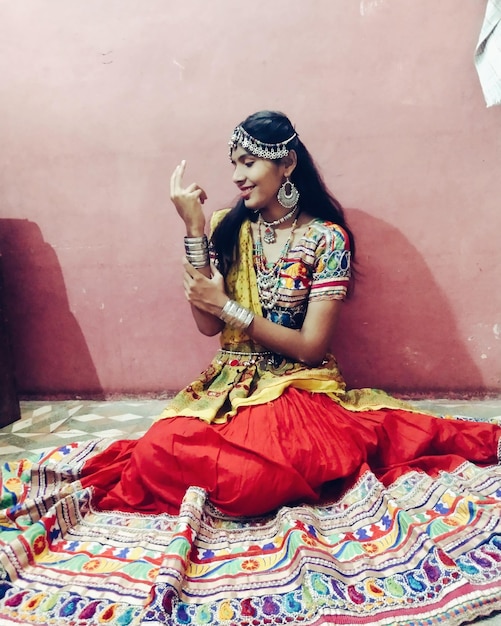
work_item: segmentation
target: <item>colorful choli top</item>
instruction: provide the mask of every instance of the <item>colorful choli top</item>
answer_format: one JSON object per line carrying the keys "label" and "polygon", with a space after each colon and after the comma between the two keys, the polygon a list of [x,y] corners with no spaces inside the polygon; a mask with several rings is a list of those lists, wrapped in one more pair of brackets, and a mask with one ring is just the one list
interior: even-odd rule
{"label": "colorful choli top", "polygon": [[[159,419],[181,416],[198,418],[210,423],[224,423],[235,414],[240,407],[266,403],[277,398],[289,387],[306,390],[312,393],[324,393],[340,404],[351,410],[363,410],[387,407],[412,409],[408,405],[378,390],[366,389],[346,391],[346,387],[334,357],[328,353],[320,366],[313,367],[269,351],[255,343],[242,331],[225,326],[221,334],[221,347],[207,369],[194,381],[174,397]],[[350,274],[350,260],[349,239],[344,229],[331,222],[315,219],[308,224],[304,233],[290,249],[279,275],[279,299],[267,316],[272,321],[299,331],[304,320],[309,302],[330,299],[343,300],[346,296]],[[252,240],[250,221],[245,221],[239,235],[239,261],[233,265],[226,277],[226,288],[229,296],[258,315],[264,314],[260,303],[254,264],[256,250]],[[211,223],[212,232],[227,211],[214,213]]]}
{"label": "colorful choli top", "polygon": [[[270,312],[263,308],[264,316],[276,323],[295,329],[301,329],[309,302],[333,299],[345,300],[350,277],[350,252],[349,239],[345,230],[336,224],[316,218],[307,225],[304,233],[291,248],[282,263],[278,277],[278,300]],[[254,267],[256,267],[256,254],[262,254],[261,241],[254,243]]]}

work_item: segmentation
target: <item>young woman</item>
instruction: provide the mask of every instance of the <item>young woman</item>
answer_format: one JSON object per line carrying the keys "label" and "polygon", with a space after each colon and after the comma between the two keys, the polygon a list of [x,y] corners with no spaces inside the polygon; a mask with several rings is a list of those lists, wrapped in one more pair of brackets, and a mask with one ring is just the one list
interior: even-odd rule
{"label": "young woman", "polygon": [[236,127],[229,143],[233,177],[241,197],[232,209],[216,212],[211,220],[210,249],[202,207],[207,195],[198,184],[184,185],[185,161],[176,168],[171,179],[171,198],[186,227],[184,275],[184,289],[199,331],[207,335],[221,334],[221,349],[200,377],[177,395],[155,425],[138,441],[119,441],[84,465],[82,483],[94,489],[94,501],[101,509],[151,513],[177,513],[187,489],[196,485],[205,491],[211,503],[224,513],[237,516],[261,515],[289,502],[316,502],[330,493],[328,487],[346,487],[369,469],[387,485],[412,468],[432,474],[453,470],[466,460],[481,464],[497,464],[501,430],[493,424],[446,420],[413,412],[412,408],[381,392],[366,389],[347,391],[330,350],[337,318],[347,292],[355,250],[354,239],[339,203],[326,189],[311,157],[288,118],[279,112],[263,111],[252,115]]}
{"label": "young woman", "polygon": [[230,157],[241,198],[231,210],[216,212],[207,228],[201,208],[206,196],[201,186],[184,184],[185,162],[172,173],[171,197],[186,226],[184,286],[198,329],[207,335],[221,333],[221,348],[203,374],[175,397],[156,423],[138,440],[110,443],[104,439],[65,445],[43,454],[37,462],[4,463],[0,495],[0,623],[30,624],[119,625],[259,626],[263,624],[438,625],[456,626],[501,608],[501,467],[497,466],[500,427],[486,423],[422,415],[382,392],[346,389],[330,350],[333,330],[349,284],[355,242],[337,201],[329,194],[299,136],[283,114],[265,111],[251,116],[236,128],[230,140]]}

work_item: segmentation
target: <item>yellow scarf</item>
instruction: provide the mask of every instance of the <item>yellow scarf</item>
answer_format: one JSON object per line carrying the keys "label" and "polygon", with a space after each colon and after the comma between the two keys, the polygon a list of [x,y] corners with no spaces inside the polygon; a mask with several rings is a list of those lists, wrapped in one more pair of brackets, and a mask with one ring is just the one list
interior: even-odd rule
{"label": "yellow scarf", "polygon": [[[239,235],[239,260],[230,269],[226,278],[226,286],[229,297],[244,307],[251,310],[255,315],[262,315],[262,311],[253,262],[253,245],[250,222],[246,221],[241,227]],[[254,344],[246,332],[225,326],[220,337],[221,346],[229,350],[234,349],[243,344]],[[211,217],[211,234],[230,210],[226,209],[215,212]],[[248,350],[252,351],[258,351],[260,347],[256,345]]]}

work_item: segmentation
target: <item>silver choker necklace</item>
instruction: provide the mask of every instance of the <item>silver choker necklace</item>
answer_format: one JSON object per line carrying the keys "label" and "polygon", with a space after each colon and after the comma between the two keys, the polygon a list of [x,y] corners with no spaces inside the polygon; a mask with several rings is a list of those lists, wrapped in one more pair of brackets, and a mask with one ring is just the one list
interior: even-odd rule
{"label": "silver choker necklace", "polygon": [[298,209],[298,205],[295,205],[287,214],[280,218],[276,220],[271,222],[267,222],[263,219],[261,214],[259,214],[259,220],[265,227],[263,239],[266,244],[272,244],[276,242],[276,235],[274,227],[279,225],[292,218]]}

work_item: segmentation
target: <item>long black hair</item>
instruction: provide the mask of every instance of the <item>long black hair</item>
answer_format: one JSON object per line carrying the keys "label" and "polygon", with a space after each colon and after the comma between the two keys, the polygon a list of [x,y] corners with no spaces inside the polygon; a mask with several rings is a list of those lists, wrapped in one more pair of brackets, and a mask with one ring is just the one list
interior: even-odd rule
{"label": "long black hair", "polygon": [[[297,135],[286,147],[295,150],[297,157],[297,164],[290,178],[300,192],[300,205],[312,216],[333,222],[342,227],[348,234],[352,258],[354,260],[355,248],[354,236],[347,224],[342,206],[327,188],[310,154]],[[241,226],[246,219],[257,220],[257,215],[246,208],[243,200],[239,199],[217,227],[212,235],[211,241],[218,259],[220,272],[225,276],[233,262],[238,258],[238,239]],[[280,112],[264,110],[250,115],[240,125],[254,138],[265,143],[273,144],[283,142],[296,133],[288,117]]]}

